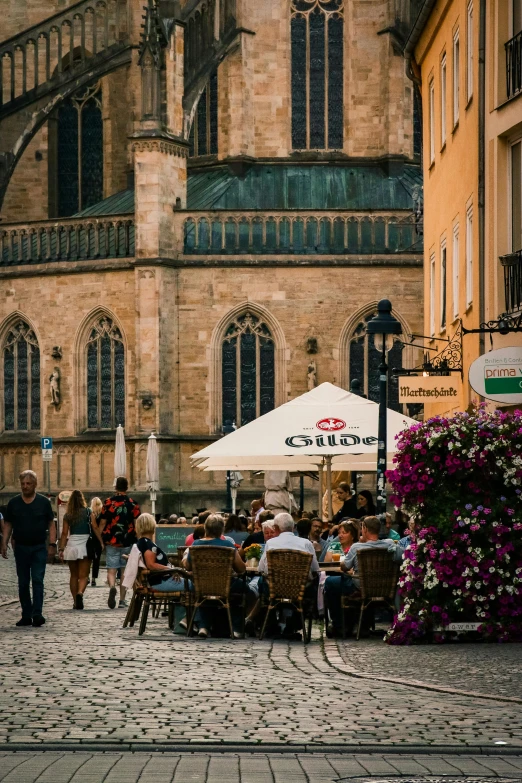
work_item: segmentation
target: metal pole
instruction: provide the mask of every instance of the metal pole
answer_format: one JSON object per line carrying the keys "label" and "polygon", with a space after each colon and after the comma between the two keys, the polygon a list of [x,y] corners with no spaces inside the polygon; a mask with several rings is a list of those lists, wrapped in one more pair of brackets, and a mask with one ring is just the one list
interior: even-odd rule
{"label": "metal pole", "polygon": [[51,491],[51,479],[50,464],[50,460],[46,461],[47,479],[47,484],[48,494],[50,497]]}
{"label": "metal pole", "polygon": [[232,514],[236,514],[237,489],[236,487],[232,487],[231,490],[231,502]]}
{"label": "metal pole", "polygon": [[387,375],[388,367],[386,361],[386,334],[382,335],[383,342],[381,359],[381,363],[379,367],[379,408],[378,431],[377,475],[377,496],[376,501],[377,513],[382,514],[386,512],[386,479],[387,437]]}
{"label": "metal pole", "polygon": [[231,471],[227,471],[226,480],[226,490],[227,494],[226,505],[226,510],[229,514],[232,508],[232,504],[231,481]]}
{"label": "metal pole", "polygon": [[302,514],[304,510],[304,477],[301,473],[300,478],[300,504],[299,502],[300,508],[300,514]]}
{"label": "metal pole", "polygon": [[331,520],[333,516],[332,499],[332,477],[331,472],[332,460],[332,456],[325,456],[326,463],[327,475],[327,490],[328,508],[328,512],[329,520]]}
{"label": "metal pole", "polygon": [[318,480],[319,478],[318,485],[319,485],[318,490],[318,515],[322,520],[323,516],[323,511],[322,500],[323,496],[322,483],[322,479],[323,467],[322,462],[318,467]]}

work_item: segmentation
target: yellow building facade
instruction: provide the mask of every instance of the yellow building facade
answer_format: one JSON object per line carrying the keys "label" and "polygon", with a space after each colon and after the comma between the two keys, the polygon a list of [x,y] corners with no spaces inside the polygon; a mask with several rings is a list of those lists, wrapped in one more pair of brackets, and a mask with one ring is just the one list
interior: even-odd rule
{"label": "yellow building facade", "polygon": [[430,361],[456,337],[453,347],[462,347],[462,396],[457,402],[425,405],[425,417],[455,412],[481,400],[468,383],[469,367],[477,357],[493,349],[522,344],[522,333],[511,331],[503,336],[498,330],[498,321],[504,314],[515,320],[521,311],[522,297],[522,38],[522,0],[498,0],[489,4],[481,0],[427,0],[414,4],[417,17],[406,42],[407,69],[421,92],[423,117],[425,349]]}

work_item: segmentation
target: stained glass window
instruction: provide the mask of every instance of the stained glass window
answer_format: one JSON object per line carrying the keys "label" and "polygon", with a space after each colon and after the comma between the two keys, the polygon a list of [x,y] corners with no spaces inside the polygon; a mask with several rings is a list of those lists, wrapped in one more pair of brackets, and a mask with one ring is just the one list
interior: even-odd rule
{"label": "stained glass window", "polygon": [[253,314],[247,312],[231,323],[226,332],[222,346],[222,413],[223,425],[232,425],[241,426],[270,411],[275,407],[275,348],[273,338],[267,326]]}
{"label": "stained glass window", "polygon": [[189,136],[189,156],[215,155],[218,151],[218,82],[217,69],[211,75],[208,82],[203,91],[199,100]]}
{"label": "stained glass window", "polygon": [[86,350],[87,386],[87,427],[91,429],[114,429],[120,424],[125,425],[125,359],[123,339],[120,331],[110,318],[103,315],[93,326],[90,332]]}
{"label": "stained glass window", "polygon": [[38,342],[34,333],[24,321],[19,320],[9,331],[5,340],[3,349],[4,375],[4,430],[9,431],[40,430],[40,355]]}
{"label": "stained glass window", "polygon": [[[379,368],[381,360],[381,352],[375,347],[374,336],[367,333],[367,323],[377,313],[370,313],[362,319],[353,332],[350,340],[349,351],[349,381],[356,379],[360,381],[362,391],[372,401],[378,403],[380,391],[379,386]],[[402,406],[399,402],[398,380],[390,371],[388,375],[388,407],[402,413]],[[402,367],[402,352],[405,346],[397,339],[387,354],[387,362],[389,369]]]}
{"label": "stained glass window", "polygon": [[292,145],[294,149],[341,149],[343,144],[343,76],[344,40],[344,0],[292,0],[291,11],[291,80],[292,102]]}
{"label": "stained glass window", "polygon": [[57,112],[57,163],[58,173],[57,182],[58,190],[57,205],[59,217],[67,217],[98,202],[103,199],[103,135],[100,84],[80,92],[62,102]]}

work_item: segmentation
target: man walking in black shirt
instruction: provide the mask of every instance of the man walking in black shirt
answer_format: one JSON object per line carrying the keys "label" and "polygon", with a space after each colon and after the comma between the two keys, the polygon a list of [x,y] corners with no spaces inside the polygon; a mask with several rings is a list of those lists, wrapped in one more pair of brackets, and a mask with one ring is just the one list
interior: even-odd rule
{"label": "man walking in black shirt", "polygon": [[[12,532],[14,539],[14,553],[18,578],[19,598],[22,610],[22,617],[15,625],[41,627],[45,622],[43,615],[44,581],[47,559],[55,554],[56,548],[56,527],[50,501],[45,496],[36,493],[37,477],[33,471],[27,470],[20,473],[21,494],[9,501],[5,514],[1,553],[2,557],[7,559],[7,549]],[[45,542],[49,530],[49,551]],[[32,582],[32,599],[30,588]]]}

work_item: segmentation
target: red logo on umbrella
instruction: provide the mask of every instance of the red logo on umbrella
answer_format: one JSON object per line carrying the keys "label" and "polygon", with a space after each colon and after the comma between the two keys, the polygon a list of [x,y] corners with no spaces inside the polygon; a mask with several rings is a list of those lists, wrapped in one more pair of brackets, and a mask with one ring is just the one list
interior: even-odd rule
{"label": "red logo on umbrella", "polygon": [[316,425],[319,429],[324,431],[331,432],[340,430],[346,427],[346,424],[343,420],[335,418],[326,418],[319,421]]}

